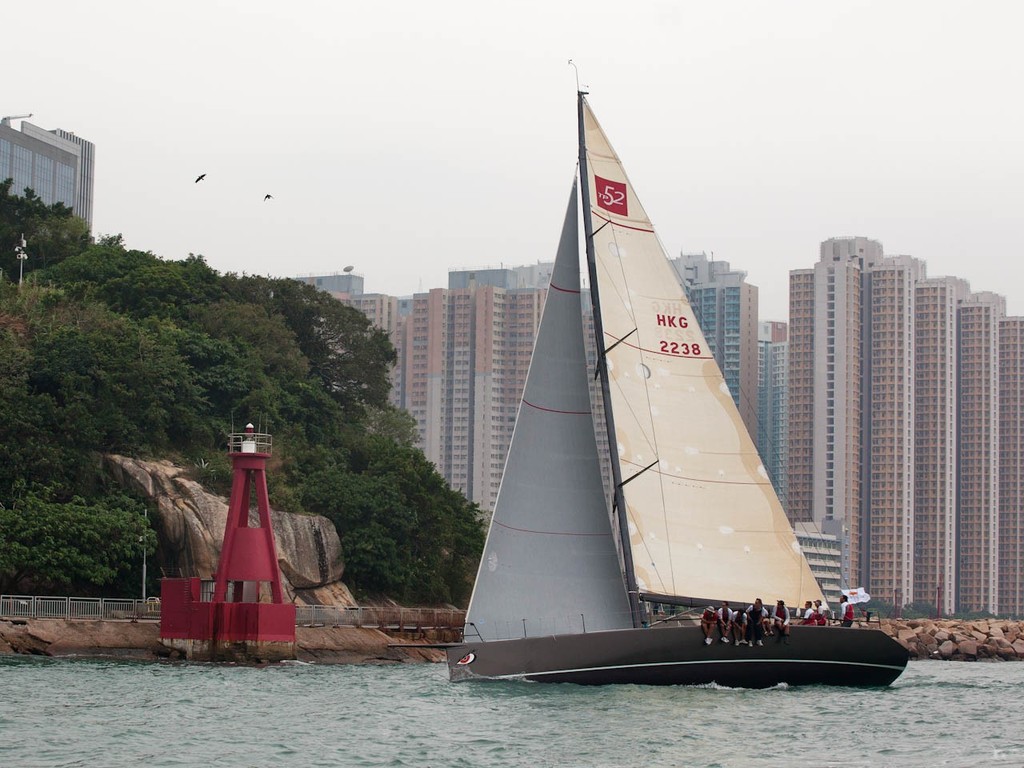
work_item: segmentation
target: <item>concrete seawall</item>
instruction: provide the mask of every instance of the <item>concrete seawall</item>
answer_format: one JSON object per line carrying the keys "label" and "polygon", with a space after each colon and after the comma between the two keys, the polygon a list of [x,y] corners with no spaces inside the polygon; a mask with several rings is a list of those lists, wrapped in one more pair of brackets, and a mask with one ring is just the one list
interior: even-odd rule
{"label": "concrete seawall", "polygon": [[[160,643],[158,622],[104,621],[69,621],[54,619],[0,619],[0,654],[22,654],[58,657],[85,657],[145,660],[177,659],[178,654]],[[296,627],[296,656],[298,660],[322,663],[345,663],[382,664],[444,661],[443,651],[433,648],[389,647],[395,643],[410,644],[434,642],[433,638],[418,637],[413,633],[400,633],[393,636],[376,629],[363,627],[301,627]]]}

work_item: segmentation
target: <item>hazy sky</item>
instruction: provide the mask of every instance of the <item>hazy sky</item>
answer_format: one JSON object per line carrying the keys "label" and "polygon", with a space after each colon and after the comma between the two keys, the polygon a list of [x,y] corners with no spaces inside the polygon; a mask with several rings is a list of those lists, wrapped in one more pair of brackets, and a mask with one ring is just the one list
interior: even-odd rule
{"label": "hazy sky", "polygon": [[860,234],[881,240],[886,251],[925,258],[930,276],[952,274],[969,279],[972,289],[1004,292],[1010,313],[1023,314],[1024,148],[1024,4],[1013,2],[685,2],[520,0],[514,3],[450,2],[94,2],[56,0],[5,6],[0,114],[34,113],[34,124],[73,131],[97,145],[94,233],[123,233],[127,244],[175,260],[197,252],[216,270],[287,276],[338,272],[351,263],[369,290],[401,295],[447,284],[448,269],[523,264],[552,259],[576,162],[575,60],[591,101],[669,253],[712,251],[760,287],[762,318],[786,319],[789,269],[813,266],[821,239]]}

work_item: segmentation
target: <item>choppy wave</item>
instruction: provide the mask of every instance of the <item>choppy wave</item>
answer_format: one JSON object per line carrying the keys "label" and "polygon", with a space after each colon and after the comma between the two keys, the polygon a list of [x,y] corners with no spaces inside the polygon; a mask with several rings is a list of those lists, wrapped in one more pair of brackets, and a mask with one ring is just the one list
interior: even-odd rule
{"label": "choppy wave", "polygon": [[755,691],[718,686],[678,687],[543,685],[519,682],[449,684],[443,665],[349,666],[294,664],[257,669],[235,666],[0,657],[0,765],[21,768],[88,766],[224,766],[228,767],[385,766],[504,768],[520,766],[650,767],[689,766],[829,766],[837,768],[900,766],[1024,766],[1024,738],[1018,723],[1024,664],[917,662],[890,688],[857,690],[823,687],[782,687]]}

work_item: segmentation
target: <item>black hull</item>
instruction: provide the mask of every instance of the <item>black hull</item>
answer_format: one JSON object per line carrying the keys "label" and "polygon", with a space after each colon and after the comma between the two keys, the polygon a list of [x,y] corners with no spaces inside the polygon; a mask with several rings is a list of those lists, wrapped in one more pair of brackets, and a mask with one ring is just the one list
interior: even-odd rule
{"label": "black hull", "polygon": [[865,687],[890,685],[904,670],[909,656],[905,648],[879,630],[835,627],[793,626],[788,644],[777,642],[777,637],[765,637],[763,647],[721,643],[715,632],[712,645],[706,645],[699,625],[645,629],[634,629],[484,642],[467,642],[447,649],[451,681],[509,679],[594,685],[613,684],[676,685],[716,684],[729,687],[766,688],[780,684],[797,685],[816,684]]}

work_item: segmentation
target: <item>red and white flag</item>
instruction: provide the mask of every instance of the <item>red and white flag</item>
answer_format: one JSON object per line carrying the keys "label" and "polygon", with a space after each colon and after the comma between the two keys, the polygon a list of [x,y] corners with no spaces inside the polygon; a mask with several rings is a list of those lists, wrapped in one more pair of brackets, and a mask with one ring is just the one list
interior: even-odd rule
{"label": "red and white flag", "polygon": [[850,603],[855,604],[870,601],[871,597],[866,591],[860,588],[854,588],[856,589],[842,590],[842,594],[846,595]]}

